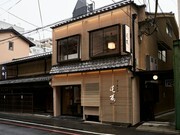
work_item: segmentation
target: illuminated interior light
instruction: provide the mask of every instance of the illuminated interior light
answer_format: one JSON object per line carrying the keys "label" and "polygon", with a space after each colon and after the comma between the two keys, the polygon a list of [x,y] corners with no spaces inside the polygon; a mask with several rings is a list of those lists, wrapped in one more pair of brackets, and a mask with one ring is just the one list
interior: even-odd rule
{"label": "illuminated interior light", "polygon": [[111,49],[115,49],[115,43],[113,42],[108,42],[108,49],[113,50]]}

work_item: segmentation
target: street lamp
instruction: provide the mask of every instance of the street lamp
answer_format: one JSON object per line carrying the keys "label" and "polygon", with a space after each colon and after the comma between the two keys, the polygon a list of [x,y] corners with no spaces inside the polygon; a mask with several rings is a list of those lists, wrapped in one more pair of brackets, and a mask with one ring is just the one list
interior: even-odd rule
{"label": "street lamp", "polygon": [[158,78],[158,76],[157,75],[153,75],[153,80],[157,80]]}

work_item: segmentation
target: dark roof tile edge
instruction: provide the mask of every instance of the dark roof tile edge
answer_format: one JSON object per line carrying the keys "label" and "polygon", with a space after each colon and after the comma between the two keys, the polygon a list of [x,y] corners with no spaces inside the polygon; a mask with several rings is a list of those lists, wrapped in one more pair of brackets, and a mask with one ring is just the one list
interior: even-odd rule
{"label": "dark roof tile edge", "polygon": [[4,80],[0,81],[0,85],[11,84],[24,83],[37,82],[50,81],[51,80],[51,76],[49,74],[49,76],[35,77],[26,78],[20,79],[16,79]]}
{"label": "dark roof tile edge", "polygon": [[19,37],[29,44],[30,47],[35,46],[35,44],[25,37],[24,38],[23,34],[19,33],[19,32],[12,28],[8,28],[10,29],[0,29],[0,33],[7,32],[11,32],[15,34],[17,38],[18,37]]}
{"label": "dark roof tile edge", "polygon": [[125,5],[133,4],[137,6],[139,6],[135,4],[134,1],[128,0],[121,0],[121,1],[105,6],[94,10],[91,12],[87,12],[89,13],[73,18],[71,18],[63,20],[51,27],[53,29],[54,29],[60,26],[65,25],[72,22],[86,18],[92,16],[105,12],[116,9],[120,7],[127,6]]}
{"label": "dark roof tile edge", "polygon": [[21,62],[34,59],[39,58],[46,57],[47,56],[51,56],[52,54],[52,52],[45,52],[47,53],[43,53],[29,56],[18,58],[14,59],[11,61],[6,62],[2,63],[0,63],[0,65],[13,64],[11,63]]}
{"label": "dark roof tile edge", "polygon": [[125,67],[129,67],[132,66],[131,63],[131,56],[127,56],[127,55],[125,56],[117,57],[102,59],[98,59],[89,61],[85,61],[73,63],[69,63],[64,65],[58,65],[52,66],[50,73],[51,74],[64,74],[69,73],[82,72],[93,71],[100,70],[113,69]]}

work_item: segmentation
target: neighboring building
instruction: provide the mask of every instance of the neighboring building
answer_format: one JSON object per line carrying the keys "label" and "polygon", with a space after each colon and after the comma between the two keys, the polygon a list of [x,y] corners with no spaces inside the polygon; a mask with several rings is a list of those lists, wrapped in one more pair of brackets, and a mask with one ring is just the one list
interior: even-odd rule
{"label": "neighboring building", "polygon": [[46,38],[48,39],[38,40],[30,40],[36,44],[36,46],[31,47],[30,50],[30,55],[32,55],[48,52],[52,52],[52,39],[50,38]]}
{"label": "neighboring building", "polygon": [[[139,53],[139,65],[138,69],[141,70],[137,73],[140,78],[140,90],[141,120],[153,120],[156,115],[165,113],[174,110],[174,100],[173,77],[173,40],[178,39],[178,27],[175,18],[174,14],[170,13],[158,13],[155,20],[150,19],[155,15],[152,13],[146,13],[146,21],[145,19],[139,22],[139,44],[140,48]],[[152,27],[153,20],[155,23],[154,27]]]}
{"label": "neighboring building", "polygon": [[10,29],[0,29],[0,55],[1,53],[0,59],[0,63],[1,63],[8,61],[12,61],[10,60],[22,57],[29,56],[30,51],[30,47],[31,47],[36,45],[21,34],[14,29],[12,28],[8,28]]}
{"label": "neighboring building", "polygon": [[52,114],[53,110],[53,92],[51,86],[50,88],[49,82],[51,79],[51,75],[50,77],[49,72],[51,68],[51,53],[44,53],[42,54],[14,59],[12,61],[4,63],[0,65],[1,70],[0,91],[0,111],[3,112],[24,113],[49,114]]}
{"label": "neighboring building", "polygon": [[19,32],[19,33],[23,33],[24,32],[24,28],[20,27],[16,25],[10,24],[6,22],[2,21],[0,21],[0,29],[7,29],[12,28]]}
{"label": "neighboring building", "polygon": [[[157,114],[172,110],[174,108],[173,99],[173,88],[171,84],[172,80],[172,41],[178,38],[178,30],[174,15],[172,13],[162,14],[157,14],[156,19],[154,13],[145,13],[145,5],[139,6],[129,0],[115,3],[90,12],[85,11],[84,14],[76,15],[71,19],[65,20],[53,27],[53,43],[52,66],[50,73],[52,76],[51,84],[53,88],[53,96],[54,116],[65,115],[80,116],[85,120],[95,120],[105,122],[133,124],[133,125],[143,120],[151,120],[154,118],[154,114]],[[158,79],[153,81],[153,75],[157,75]],[[81,4],[86,1],[79,0],[78,3]],[[77,4],[75,9],[79,7],[83,8]],[[142,107],[148,107],[144,109],[144,111]]]}

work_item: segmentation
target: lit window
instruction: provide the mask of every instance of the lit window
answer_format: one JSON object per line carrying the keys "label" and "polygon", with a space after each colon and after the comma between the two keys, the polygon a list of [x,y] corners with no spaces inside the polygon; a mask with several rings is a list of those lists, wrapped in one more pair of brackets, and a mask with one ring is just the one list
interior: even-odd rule
{"label": "lit window", "polygon": [[13,42],[9,42],[9,48],[8,49],[12,51],[14,50],[14,43]]}
{"label": "lit window", "polygon": [[61,39],[57,41],[58,53],[58,62],[70,60],[79,59],[79,54],[80,50],[79,52],[80,48],[79,50],[80,44],[80,35],[76,35],[74,36],[73,36]]}
{"label": "lit window", "polygon": [[158,58],[163,61],[166,62],[167,58],[167,54],[166,50],[160,50],[159,48],[158,53]]}
{"label": "lit window", "polygon": [[114,25],[116,26],[111,26],[109,27],[96,30],[90,32],[90,56],[93,57],[103,56],[107,55],[118,54],[120,49],[119,40],[119,29],[120,29],[119,25]]}

